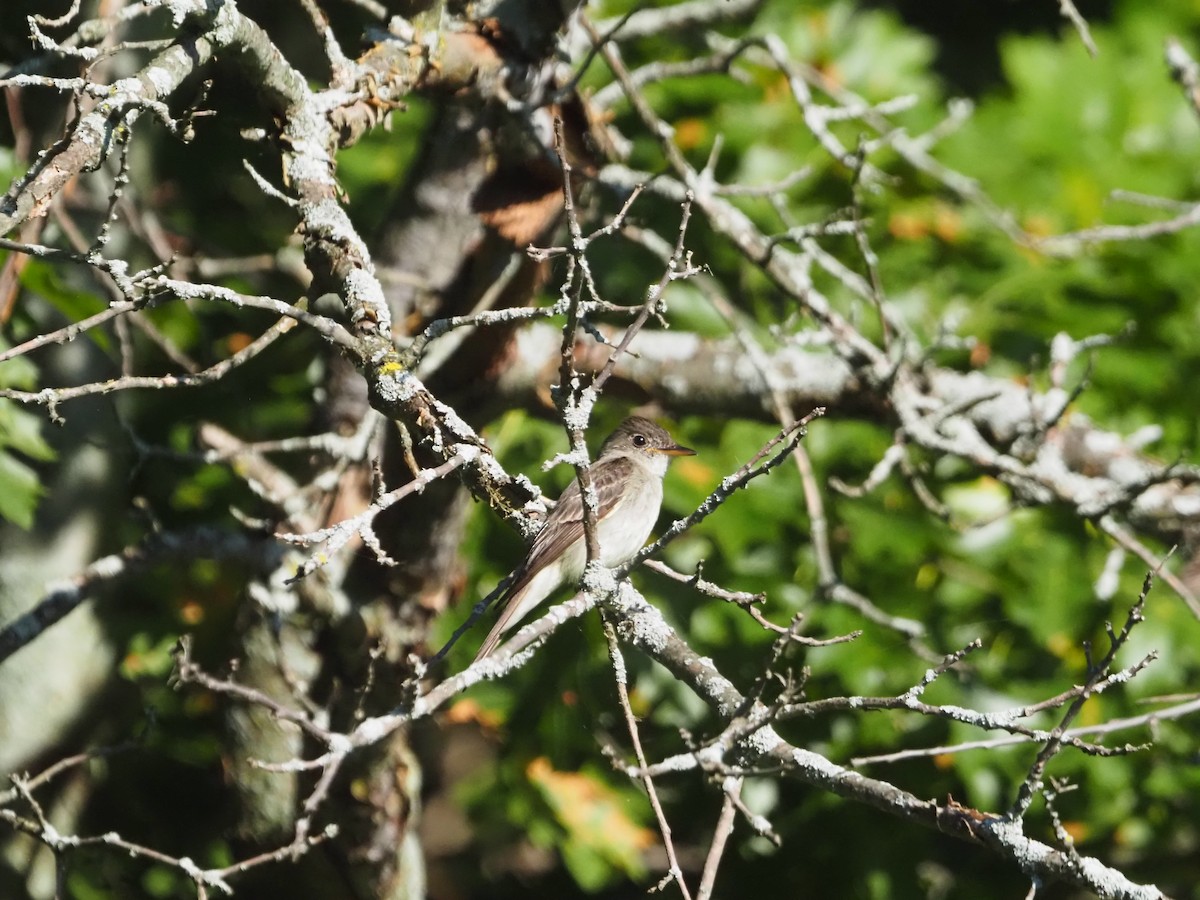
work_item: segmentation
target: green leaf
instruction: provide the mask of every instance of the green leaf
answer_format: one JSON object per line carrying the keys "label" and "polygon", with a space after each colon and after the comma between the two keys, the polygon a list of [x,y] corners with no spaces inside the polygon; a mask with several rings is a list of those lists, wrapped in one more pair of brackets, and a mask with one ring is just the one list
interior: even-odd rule
{"label": "green leaf", "polygon": [[0,452],[0,517],[12,522],[22,528],[27,530],[32,524],[33,516],[38,500],[42,493],[42,489],[37,473],[8,453]]}
{"label": "green leaf", "polygon": [[[44,261],[34,259],[23,269],[20,281],[25,288],[40,295],[72,322],[78,322],[107,308],[106,301],[91,291],[79,290],[68,285],[60,275],[61,270]],[[86,332],[87,337],[104,350],[108,350],[112,343],[103,329],[93,328]]]}
{"label": "green leaf", "polygon": [[547,758],[534,759],[527,769],[528,776],[552,810],[566,834],[560,848],[567,867],[579,885],[589,891],[596,891],[610,883],[618,872],[637,878],[645,874],[641,854],[654,840],[653,834],[629,816],[629,797],[613,789],[592,773],[555,771]]}
{"label": "green leaf", "polygon": [[18,407],[10,401],[0,400],[0,452],[11,449],[33,459],[45,461],[55,458],[54,451],[41,435],[42,420]]}
{"label": "green leaf", "polygon": [[[42,489],[37,473],[13,455],[10,450],[34,460],[45,461],[52,460],[56,454],[41,435],[42,420],[9,400],[0,400],[0,517],[26,529],[30,527]],[[37,369],[27,360],[19,357],[0,364],[0,387],[32,388],[36,385]],[[7,344],[0,339],[0,349],[7,349]]]}

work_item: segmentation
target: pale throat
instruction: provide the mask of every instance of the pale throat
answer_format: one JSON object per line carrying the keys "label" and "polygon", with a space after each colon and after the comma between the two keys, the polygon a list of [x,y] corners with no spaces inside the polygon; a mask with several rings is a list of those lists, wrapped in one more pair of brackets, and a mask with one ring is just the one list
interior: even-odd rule
{"label": "pale throat", "polygon": [[657,478],[662,479],[666,474],[670,461],[670,457],[665,454],[657,452],[644,452],[637,455],[643,463]]}

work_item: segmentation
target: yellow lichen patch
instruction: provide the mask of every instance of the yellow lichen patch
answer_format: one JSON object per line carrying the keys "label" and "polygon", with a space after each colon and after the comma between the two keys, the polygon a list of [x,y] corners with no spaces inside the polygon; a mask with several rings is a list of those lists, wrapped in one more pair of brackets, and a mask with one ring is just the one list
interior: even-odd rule
{"label": "yellow lichen patch", "polygon": [[394,358],[389,358],[378,366],[376,371],[379,376],[391,376],[405,371],[405,366],[398,360]]}

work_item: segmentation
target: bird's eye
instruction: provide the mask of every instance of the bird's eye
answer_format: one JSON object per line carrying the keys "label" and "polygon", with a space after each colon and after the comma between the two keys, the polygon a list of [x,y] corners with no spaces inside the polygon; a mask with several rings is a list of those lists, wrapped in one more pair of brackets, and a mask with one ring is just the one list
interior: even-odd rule
{"label": "bird's eye", "polygon": [[633,434],[632,441],[635,446],[640,448],[647,446],[647,440],[645,436],[641,434]]}

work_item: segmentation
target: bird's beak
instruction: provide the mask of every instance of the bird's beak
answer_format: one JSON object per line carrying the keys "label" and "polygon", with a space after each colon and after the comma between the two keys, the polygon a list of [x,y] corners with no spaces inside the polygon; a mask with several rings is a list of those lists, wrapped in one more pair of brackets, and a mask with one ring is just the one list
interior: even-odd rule
{"label": "bird's beak", "polygon": [[657,452],[670,456],[691,456],[696,455],[695,451],[689,448],[678,445],[671,445],[673,446],[662,448],[656,448]]}

